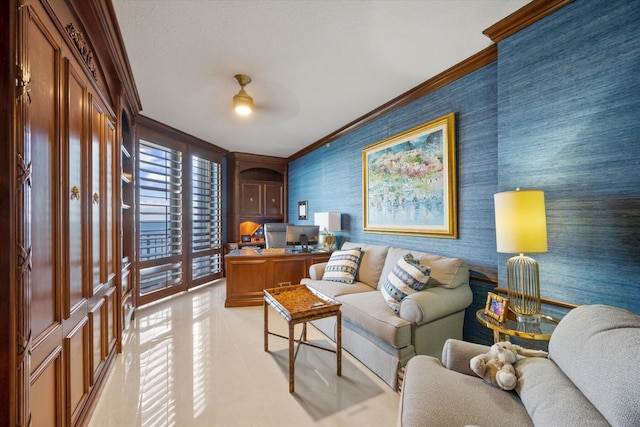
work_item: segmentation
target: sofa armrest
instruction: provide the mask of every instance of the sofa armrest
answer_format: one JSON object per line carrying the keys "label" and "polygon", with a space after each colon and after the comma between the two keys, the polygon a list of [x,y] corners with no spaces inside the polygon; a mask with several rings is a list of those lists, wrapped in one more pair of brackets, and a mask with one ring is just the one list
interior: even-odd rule
{"label": "sofa armrest", "polygon": [[317,263],[310,266],[309,271],[309,277],[313,280],[321,280],[324,274],[324,272],[325,268],[328,263],[326,262],[322,262],[324,263]]}
{"label": "sofa armrest", "polygon": [[452,339],[448,339],[443,346],[442,357],[442,364],[448,369],[476,377],[476,374],[470,369],[470,360],[477,355],[483,354],[489,351],[489,346]]}
{"label": "sofa armrest", "polygon": [[455,288],[433,287],[411,294],[402,300],[399,313],[400,317],[417,325],[422,325],[449,315],[466,309],[472,302],[473,298],[473,294],[468,284],[464,284]]}

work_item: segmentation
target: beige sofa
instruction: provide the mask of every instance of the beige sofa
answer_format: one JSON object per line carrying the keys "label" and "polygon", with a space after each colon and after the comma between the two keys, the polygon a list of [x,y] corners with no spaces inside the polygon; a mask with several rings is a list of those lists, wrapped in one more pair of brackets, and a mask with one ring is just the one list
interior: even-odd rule
{"label": "beige sofa", "polygon": [[410,360],[407,366],[401,393],[398,426],[407,427],[432,426],[464,426],[471,425],[491,427],[508,426],[640,426],[640,317],[623,309],[601,305],[589,305],[571,310],[561,321],[549,340],[549,358],[525,358],[515,363],[518,382],[515,390],[509,392],[496,388],[476,376],[468,367],[471,357],[488,351],[488,347],[455,340],[448,340],[443,348],[442,363],[434,357],[417,356]]}
{"label": "beige sofa", "polygon": [[[469,271],[463,260],[394,247],[349,242],[345,242],[341,249],[361,248],[363,252],[356,280],[351,284],[322,280],[326,263],[313,265],[310,269],[310,279],[303,279],[302,283],[342,303],[342,347],[363,363],[393,388],[397,388],[397,375],[399,367],[404,366],[408,360],[417,354],[425,354],[440,357],[442,346],[448,338],[462,339],[462,334],[465,309],[472,303],[472,293],[468,283]],[[410,295],[401,302],[398,315],[386,303],[380,291],[382,285],[398,260],[409,252],[422,263],[432,267],[426,289]],[[312,322],[316,327],[335,342],[335,317]]]}

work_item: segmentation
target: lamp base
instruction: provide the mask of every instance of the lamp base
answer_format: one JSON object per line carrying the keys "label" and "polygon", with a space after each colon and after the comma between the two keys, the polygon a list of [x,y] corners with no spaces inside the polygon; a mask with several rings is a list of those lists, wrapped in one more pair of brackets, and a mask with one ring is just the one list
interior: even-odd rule
{"label": "lamp base", "polygon": [[541,310],[540,292],[539,283],[539,269],[537,261],[522,254],[509,259],[507,263],[507,284],[509,300],[509,306],[512,310],[517,315],[518,321],[529,322],[533,321],[532,317],[536,317],[539,323],[539,317],[537,316]]}
{"label": "lamp base", "polygon": [[527,324],[540,324],[540,318],[539,314],[527,315],[516,313],[516,318],[518,323]]}
{"label": "lamp base", "polygon": [[332,234],[328,233],[324,233],[326,234],[320,234],[319,239],[319,243],[322,247],[322,249],[327,251],[331,251],[336,243],[336,236]]}

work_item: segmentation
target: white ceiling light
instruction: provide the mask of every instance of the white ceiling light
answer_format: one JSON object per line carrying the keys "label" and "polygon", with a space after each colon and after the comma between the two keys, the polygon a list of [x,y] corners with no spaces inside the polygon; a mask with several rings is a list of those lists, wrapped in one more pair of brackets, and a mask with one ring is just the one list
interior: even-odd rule
{"label": "white ceiling light", "polygon": [[238,74],[233,76],[241,87],[240,91],[233,98],[233,106],[236,113],[243,116],[247,116],[252,112],[253,108],[253,100],[247,93],[244,88],[248,84],[252,81],[249,76],[242,74]]}

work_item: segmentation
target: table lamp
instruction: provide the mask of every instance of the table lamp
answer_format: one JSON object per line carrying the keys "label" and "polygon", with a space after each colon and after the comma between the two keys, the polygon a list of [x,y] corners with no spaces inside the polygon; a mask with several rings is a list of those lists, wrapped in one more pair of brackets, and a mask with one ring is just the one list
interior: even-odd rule
{"label": "table lamp", "polygon": [[539,268],[536,260],[524,255],[524,253],[547,253],[547,240],[544,192],[539,190],[515,190],[494,194],[497,250],[500,253],[519,253],[507,261],[507,284],[509,300],[509,306],[515,313],[519,322],[534,322],[538,320],[541,307],[539,279]]}
{"label": "table lamp", "polygon": [[341,214],[337,212],[319,212],[314,214],[314,224],[319,226],[321,233],[319,237],[319,242],[324,250],[331,250],[336,243],[336,237],[332,232],[341,230]]}

